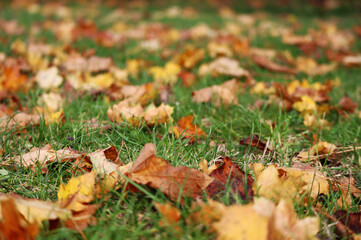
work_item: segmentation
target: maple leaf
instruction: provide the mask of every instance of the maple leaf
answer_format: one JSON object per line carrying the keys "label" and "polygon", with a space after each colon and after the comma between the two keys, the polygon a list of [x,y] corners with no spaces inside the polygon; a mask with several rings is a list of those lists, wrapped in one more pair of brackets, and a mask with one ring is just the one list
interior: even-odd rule
{"label": "maple leaf", "polygon": [[90,202],[92,202],[95,198],[96,174],[95,170],[91,172],[81,175],[78,177],[72,177],[66,185],[61,184],[58,191],[58,201],[59,205],[67,209],[77,212],[84,210]]}
{"label": "maple leaf", "polygon": [[194,74],[190,72],[183,71],[179,73],[178,76],[182,81],[183,83],[186,87],[190,87],[191,85],[195,84],[196,80],[197,80],[195,75]]}
{"label": "maple leaf", "polygon": [[160,204],[162,203],[153,202],[154,205],[158,211],[163,217],[164,220],[160,220],[159,222],[159,226],[165,226],[173,228],[177,230],[178,231],[180,231],[180,227],[177,225],[179,222],[181,218],[181,214],[179,210],[175,207],[168,203]]}
{"label": "maple leaf", "polygon": [[198,199],[194,202],[192,202],[191,207],[191,213],[186,219],[186,223],[189,225],[194,225],[194,224],[198,225],[200,224],[204,226],[209,226],[212,228],[209,230],[213,231],[215,230],[213,227],[213,223],[220,221],[226,208],[227,208],[223,203],[209,199],[207,199],[207,203],[204,202]]}
{"label": "maple leaf", "polygon": [[206,135],[201,128],[197,128],[196,126],[192,124],[194,117],[193,115],[188,115],[178,120],[178,126],[174,126],[170,132],[174,133],[175,137],[178,138],[181,136],[184,138],[189,139],[189,142],[192,143],[196,141],[197,137],[206,136]]}
{"label": "maple leaf", "polygon": [[12,92],[12,93],[17,92],[20,90],[26,90],[27,88],[27,76],[23,74],[21,74],[19,67],[15,65],[10,65],[12,66],[5,66],[4,68],[0,69],[2,72],[2,76],[0,76],[1,90]]}
{"label": "maple leaf", "polygon": [[310,160],[319,159],[324,156],[320,156],[323,155],[324,155],[328,156],[333,154],[337,148],[336,145],[326,142],[319,141],[319,142],[310,148],[309,150],[305,150],[299,153],[296,157],[299,160],[304,162]]}
{"label": "maple leaf", "polygon": [[222,74],[233,76],[238,78],[244,76],[245,76],[248,81],[251,81],[251,77],[249,72],[240,67],[238,61],[236,60],[224,57],[222,57],[215,60],[209,64],[202,64],[199,69],[199,76],[203,76],[207,74],[211,74],[212,76],[216,76]]}
{"label": "maple leaf", "polygon": [[125,175],[130,179],[136,183],[146,185],[159,190],[169,196],[171,200],[175,201],[178,199],[182,199],[183,196],[195,198],[205,189],[212,180],[208,175],[197,170],[181,166],[175,167],[171,166],[166,160],[155,156],[155,146],[152,144],[146,144],[130,170]]}
{"label": "maple leaf", "polygon": [[208,175],[214,179],[207,187],[206,190],[208,196],[212,198],[221,196],[222,194],[226,194],[227,188],[228,186],[232,193],[238,195],[243,199],[248,199],[252,200],[254,194],[252,188],[254,182],[251,176],[244,173],[237,165],[233,163],[229,157],[225,157],[223,160],[223,165],[219,166]]}
{"label": "maple leaf", "polygon": [[39,114],[31,114],[23,112],[18,112],[20,113],[15,113],[14,115],[8,116],[1,116],[0,119],[0,128],[3,130],[15,128],[16,129],[20,129],[25,127],[29,125],[33,126],[39,124],[41,117]]}
{"label": "maple leaf", "polygon": [[45,70],[40,70],[37,74],[35,78],[40,88],[47,90],[53,89],[59,87],[63,81],[63,78],[59,75],[58,68],[55,66]]}
{"label": "maple leaf", "polygon": [[140,105],[138,104],[134,106],[131,105],[130,101],[126,99],[122,101],[108,109],[107,114],[110,120],[114,122],[120,123],[126,121],[130,124],[134,126],[139,126],[140,123],[145,122],[146,125],[151,126],[168,122],[172,120],[171,116],[173,112],[173,107],[166,105],[162,103],[161,105],[157,107],[153,104],[151,104],[145,109]]}
{"label": "maple leaf", "polygon": [[278,64],[273,62],[268,58],[267,57],[253,56],[253,61],[258,65],[263,68],[267,69],[274,72],[278,72],[292,74],[297,74],[297,71],[294,69],[289,68]]}
{"label": "maple leaf", "polygon": [[201,157],[201,161],[200,159],[199,165],[198,165],[202,172],[207,173],[209,175],[213,170],[217,169],[217,167],[215,163],[214,162],[211,166],[207,166],[209,165],[207,160],[202,158]]}
{"label": "maple leaf", "polygon": [[175,61],[178,65],[187,69],[191,69],[192,68],[198,63],[204,59],[204,50],[202,49],[198,49],[192,46],[185,48],[184,52],[174,57]]}
{"label": "maple leaf", "polygon": [[337,65],[333,63],[329,64],[330,65],[324,64],[317,64],[317,63],[314,59],[301,56],[296,59],[296,68],[300,71],[312,76],[318,75],[322,75],[332,71],[336,69],[337,67]]}
{"label": "maple leaf", "polygon": [[167,62],[164,67],[153,67],[149,69],[149,73],[152,74],[155,81],[155,83],[159,84],[160,85],[167,84],[174,85],[177,81],[178,80],[177,75],[180,73],[181,69],[179,65],[175,63],[171,62]]}
{"label": "maple leaf", "polygon": [[238,91],[240,87],[240,83],[239,81],[235,79],[231,79],[218,86],[219,85],[214,85],[210,87],[204,88],[196,91],[192,93],[192,101],[195,102],[201,103],[202,102],[208,102],[212,101],[216,106],[220,106],[221,103],[225,105],[226,106],[232,104],[236,104],[238,103],[238,99],[235,95]]}
{"label": "maple leaf", "polygon": [[348,113],[354,113],[358,106],[358,103],[353,101],[351,98],[346,96],[346,97],[341,98],[339,102],[338,101],[338,105],[340,105],[342,111],[344,111]]}
{"label": "maple leaf", "polygon": [[39,232],[39,227],[41,227],[44,220],[59,220],[64,222],[71,217],[71,213],[69,210],[61,208],[55,203],[43,201],[35,199],[24,198],[15,194],[6,194],[0,193],[0,235],[6,239],[33,239]]}
{"label": "maple leaf", "polygon": [[0,202],[1,217],[0,226],[0,237],[5,239],[12,240],[26,240],[28,239],[33,240],[39,233],[39,228],[37,223],[35,222],[31,224],[19,213],[12,199],[8,199]]}
{"label": "maple leaf", "polygon": [[301,101],[298,101],[293,104],[293,108],[294,108],[298,111],[302,113],[309,112],[313,113],[312,112],[316,111],[317,107],[316,103],[315,102],[311,97],[305,95],[301,97]]}
{"label": "maple leaf", "polygon": [[[116,172],[120,162],[120,160],[118,156],[119,155],[114,146],[110,146],[110,147],[103,149],[98,150],[94,152],[87,154],[88,158],[89,157],[92,164],[93,170],[100,174],[111,174],[112,172]],[[110,159],[111,161],[107,160]]]}
{"label": "maple leaf", "polygon": [[220,221],[212,223],[218,234],[218,239],[227,240],[250,239],[299,239],[317,239],[316,236],[319,230],[319,219],[316,217],[307,217],[304,219],[298,219],[291,204],[284,200],[281,200],[277,206],[269,200],[262,198],[256,199],[254,203],[246,205],[233,205],[225,208],[222,214]]}
{"label": "maple leaf", "polygon": [[276,167],[272,165],[261,171],[263,165],[257,164],[253,164],[251,168],[255,169],[256,179],[256,183],[252,189],[261,196],[278,201],[282,198],[289,201],[293,201],[293,199],[299,199],[299,196],[303,196],[306,204],[309,195],[313,200],[317,198],[319,194],[324,194],[328,195],[330,190],[329,179],[321,173],[312,168],[304,168],[306,169],[294,168]]}
{"label": "maple leaf", "polygon": [[39,97],[38,102],[37,100],[38,105],[44,105],[46,109],[47,110],[51,112],[55,112],[59,110],[63,107],[63,103],[64,103],[63,99],[60,94],[52,92],[50,93],[44,93]]}
{"label": "maple leaf", "polygon": [[75,150],[68,148],[56,151],[53,148],[50,144],[48,144],[41,148],[36,147],[31,149],[28,153],[23,154],[7,160],[2,164],[7,164],[14,163],[24,167],[28,167],[34,171],[39,165],[43,172],[47,172],[47,164],[58,160],[62,162],[69,161],[74,161],[79,158],[83,158],[83,154]]}
{"label": "maple leaf", "polygon": [[154,100],[155,97],[157,93],[157,91],[152,83],[149,83],[137,86],[133,85],[129,85],[123,86],[120,90],[120,92],[124,98],[133,104],[139,104],[142,106],[146,106],[150,101]]}
{"label": "maple leaf", "polygon": [[[258,148],[258,149],[264,151],[262,150],[266,149],[266,151],[270,151],[269,146],[268,147],[267,144],[260,140],[259,136],[255,134],[255,135],[252,136],[252,139],[250,139],[250,137],[245,138],[240,140],[240,145],[249,146],[250,144],[250,146]],[[267,148],[265,147],[267,146]]]}

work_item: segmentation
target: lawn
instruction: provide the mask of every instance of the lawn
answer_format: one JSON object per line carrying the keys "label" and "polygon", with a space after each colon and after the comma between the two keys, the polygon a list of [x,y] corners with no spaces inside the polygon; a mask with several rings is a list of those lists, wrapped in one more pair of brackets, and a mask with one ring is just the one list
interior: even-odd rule
{"label": "lawn", "polygon": [[[136,1],[125,2],[31,3],[26,1],[0,2],[0,124],[2,137],[0,141],[0,236],[17,239],[104,239],[356,239],[361,232],[360,216],[361,178],[361,113],[360,109],[361,39],[360,5],[356,2],[341,3],[333,9],[295,1],[285,5],[258,0],[259,6],[250,6],[246,2],[228,1],[228,5],[213,1],[158,2]],[[51,202],[71,216],[50,218],[51,209],[41,218],[31,211]],[[157,157],[137,158],[147,143],[154,143]],[[28,208],[28,213],[20,212],[20,195],[29,202],[35,198],[42,201]],[[211,182],[226,180],[212,192],[203,178]],[[136,172],[135,159],[148,163]],[[65,157],[64,149],[70,150],[69,156]],[[114,146],[110,154],[104,149]],[[80,204],[81,211],[72,205]],[[10,234],[6,230],[15,227]]]}

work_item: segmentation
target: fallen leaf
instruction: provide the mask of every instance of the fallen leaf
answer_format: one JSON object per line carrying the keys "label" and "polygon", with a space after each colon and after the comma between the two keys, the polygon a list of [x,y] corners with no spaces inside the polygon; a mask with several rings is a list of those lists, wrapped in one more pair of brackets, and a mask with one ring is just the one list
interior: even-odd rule
{"label": "fallen leaf", "polygon": [[171,62],[167,62],[164,67],[153,67],[149,69],[149,73],[154,76],[153,77],[156,83],[160,85],[167,84],[174,85],[177,81],[178,80],[177,75],[180,73],[181,69],[179,65],[175,63]]}
{"label": "fallen leaf", "polygon": [[285,200],[281,200],[277,206],[269,200],[262,198],[256,199],[254,203],[246,205],[233,205],[225,208],[221,220],[213,224],[218,234],[218,239],[227,240],[250,239],[296,239],[300,240],[307,239],[317,239],[316,236],[319,230],[319,219],[316,217],[307,217],[304,219],[298,219],[291,204]]}
{"label": "fallen leaf", "polygon": [[77,212],[84,211],[82,210],[86,209],[95,198],[96,178],[96,172],[92,170],[92,172],[81,175],[77,177],[72,177],[66,185],[61,184],[58,191],[58,202],[61,207]]}
{"label": "fallen leaf", "polygon": [[[261,196],[277,201],[284,199],[292,202],[301,198],[301,202],[307,203],[309,197],[314,200],[318,197],[319,194],[324,194],[328,195],[330,191],[329,179],[321,173],[313,169],[304,169],[294,168],[276,167],[272,165],[266,168],[262,171],[256,171],[256,180],[253,189],[256,192]],[[261,164],[253,164],[251,168],[260,168],[256,166]]]}
{"label": "fallen leaf", "polygon": [[8,199],[0,202],[1,217],[0,226],[0,237],[4,239],[13,240],[26,240],[28,239],[33,240],[40,233],[39,228],[37,222],[29,223],[18,211],[14,203],[13,199]]}
{"label": "fallen leaf", "polygon": [[[15,205],[17,210],[28,222],[32,223],[36,222],[41,227],[44,220],[54,220],[58,219],[62,221],[67,220],[71,216],[71,212],[69,210],[61,208],[57,203],[50,202],[34,199],[25,198],[15,194],[6,194],[0,193],[0,202],[6,201],[11,199]],[[1,220],[1,215],[0,218]]]}
{"label": "fallen leaf", "polygon": [[178,231],[180,231],[180,227],[176,225],[179,223],[179,222],[181,218],[181,214],[179,210],[175,207],[170,204],[171,203],[166,203],[162,204],[157,202],[154,202],[153,204],[161,215],[162,215],[163,218],[164,219],[159,221],[159,226],[164,226],[173,228],[177,230]]}
{"label": "fallen leaf", "polygon": [[37,74],[35,78],[40,88],[47,90],[50,90],[59,87],[63,81],[63,78],[59,75],[58,68],[55,66],[45,70],[40,70]]}
{"label": "fallen leaf", "polygon": [[185,49],[184,52],[174,57],[175,61],[178,65],[187,69],[191,69],[192,68],[198,63],[203,60],[204,56],[204,50],[202,49],[198,49],[194,47],[189,47]]}
{"label": "fallen leaf", "polygon": [[94,170],[99,174],[104,175],[108,175],[112,173],[112,172],[116,172],[120,162],[116,148],[114,146],[110,146],[110,147],[103,149],[98,150],[94,152],[87,154],[88,158],[89,157],[92,164]]}
{"label": "fallen leaf", "polygon": [[182,199],[183,196],[188,197],[195,198],[200,195],[212,180],[207,174],[199,172],[198,170],[180,166],[176,167],[171,166],[167,161],[152,154],[155,148],[153,144],[146,144],[139,156],[135,161],[129,172],[124,175],[136,183],[146,185],[159,190],[168,196],[171,200],[175,201],[178,199]]}
{"label": "fallen leaf", "polygon": [[144,120],[148,126],[152,126],[160,124],[163,124],[167,122],[172,122],[173,120],[171,116],[174,110],[174,108],[170,106],[163,103],[161,105],[157,107],[153,104],[149,105],[145,110],[143,116]]}
{"label": "fallen leaf", "polygon": [[62,109],[64,101],[60,94],[52,92],[50,93],[44,93],[39,97],[38,102],[37,100],[38,105],[44,105],[46,110],[50,111],[51,112],[56,112],[61,109]]}
{"label": "fallen leaf", "polygon": [[274,72],[278,72],[292,74],[297,74],[297,71],[294,69],[289,68],[278,64],[273,62],[268,58],[267,57],[253,56],[253,61],[258,65],[261,67]]}
{"label": "fallen leaf", "polygon": [[330,72],[335,70],[337,67],[337,65],[333,63],[326,65],[328,64],[317,64],[317,63],[314,59],[301,56],[296,59],[296,68],[300,71],[312,76],[319,75],[323,75]]}
{"label": "fallen leaf", "polygon": [[195,142],[198,137],[205,137],[206,135],[201,128],[196,127],[193,123],[192,124],[194,116],[192,115],[188,115],[178,120],[178,126],[174,126],[170,132],[171,132],[176,136],[174,137],[179,138],[181,136],[184,138],[189,139],[190,144],[191,143]]}
{"label": "fallen leaf", "polygon": [[344,111],[348,113],[351,113],[355,112],[356,109],[357,111],[358,103],[353,101],[351,98],[346,96],[346,97],[341,98],[339,102],[338,101],[338,105],[340,105],[342,111]]}
{"label": "fallen leaf", "polygon": [[178,74],[179,79],[180,77],[183,83],[186,87],[191,87],[189,86],[194,85],[197,80],[196,76],[193,73],[189,72],[183,71]]}
{"label": "fallen leaf", "polygon": [[207,74],[211,74],[212,76],[216,76],[222,74],[223,74],[239,78],[240,77],[246,77],[246,80],[251,81],[252,79],[250,73],[246,70],[240,67],[238,61],[234,59],[223,57],[222,57],[215,60],[209,64],[207,65],[204,64],[200,66],[199,71],[199,76],[203,76]]}
{"label": "fallen leaf", "polygon": [[214,179],[207,187],[206,190],[207,195],[212,198],[216,197],[220,198],[223,194],[227,194],[227,188],[229,188],[231,194],[235,194],[244,200],[252,200],[254,194],[252,189],[254,181],[250,175],[246,175],[237,165],[233,163],[229,157],[225,157],[223,160],[224,163],[220,166],[219,166],[208,175]]}
{"label": "fallen leaf", "polygon": [[361,65],[361,55],[357,55],[359,56],[346,56],[342,58],[342,64],[346,66],[356,66],[356,67]]}
{"label": "fallen leaf", "polygon": [[201,159],[198,166],[199,166],[201,170],[203,173],[207,173],[209,175],[213,170],[217,169],[217,167],[215,163],[214,162],[211,166],[207,166],[209,165],[207,160],[202,158]]}
{"label": "fallen leaf", "polygon": [[[266,143],[265,143],[262,141],[260,139],[258,135],[254,134],[252,137],[252,139],[250,139],[250,137],[245,138],[240,140],[239,144],[242,145],[246,146],[250,146],[258,148],[258,149],[264,151],[266,147]],[[267,147],[266,152],[270,151],[269,147]]]}
{"label": "fallen leaf", "polygon": [[338,220],[336,226],[339,233],[348,239],[359,239],[361,231],[361,213],[359,212],[351,212],[344,210],[338,210],[334,213],[334,217]]}
{"label": "fallen leaf", "polygon": [[227,81],[220,85],[215,85],[192,92],[192,101],[195,102],[201,103],[202,102],[211,102],[211,101],[217,106],[221,106],[219,105],[223,104],[227,106],[231,104],[237,104],[238,102],[238,97],[237,99],[236,94],[240,88],[240,84],[238,80],[234,79],[231,80]]}
{"label": "fallen leaf", "polygon": [[20,90],[25,91],[27,90],[28,86],[27,80],[27,76],[24,74],[20,73],[20,68],[16,65],[11,65],[9,66],[5,66],[2,68],[0,68],[1,72],[2,70],[2,75],[0,76],[1,90],[8,91],[12,93],[17,92]]}
{"label": "fallen leaf", "polygon": [[66,148],[56,151],[53,148],[49,143],[41,148],[36,147],[31,149],[28,153],[23,154],[7,160],[2,164],[7,164],[14,163],[18,165],[32,169],[34,172],[38,166],[41,168],[42,172],[47,172],[47,164],[57,161],[61,162],[70,161],[74,161],[85,156],[83,154],[75,150],[68,148]]}
{"label": "fallen leaf", "polygon": [[311,97],[305,95],[301,97],[301,101],[298,101],[293,104],[293,108],[294,108],[298,111],[302,113],[303,113],[307,112],[312,113],[317,110],[317,106],[315,102]]}
{"label": "fallen leaf", "polygon": [[[318,143],[313,146],[308,150],[301,151],[296,157],[296,159],[302,162],[308,161],[310,160],[314,160],[318,159],[318,160],[323,158],[325,157],[321,155],[326,155],[326,157],[332,155],[335,151],[337,149],[336,145],[326,142],[319,141]],[[322,157],[317,157],[320,156]]]}
{"label": "fallen leaf", "polygon": [[200,224],[207,227],[211,227],[210,231],[212,231],[216,230],[212,227],[214,223],[220,221],[226,208],[227,208],[223,203],[209,199],[208,198],[207,203],[206,203],[198,199],[194,202],[192,202],[191,209],[191,213],[186,219],[186,223],[189,225]]}

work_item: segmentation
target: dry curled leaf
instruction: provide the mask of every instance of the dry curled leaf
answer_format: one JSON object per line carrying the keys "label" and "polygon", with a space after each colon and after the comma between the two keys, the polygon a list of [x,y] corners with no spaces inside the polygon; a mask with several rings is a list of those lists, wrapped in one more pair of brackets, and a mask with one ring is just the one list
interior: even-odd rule
{"label": "dry curled leaf", "polygon": [[55,161],[63,162],[68,161],[73,161],[84,156],[83,154],[75,150],[68,148],[66,148],[56,151],[53,148],[49,143],[41,148],[36,147],[31,149],[28,153],[23,154],[7,160],[4,164],[14,163],[18,165],[32,169],[33,171],[37,169],[38,165],[41,169],[43,173],[47,171],[47,165]]}
{"label": "dry curled leaf", "polygon": [[278,72],[292,74],[297,74],[297,71],[294,69],[289,68],[278,64],[273,62],[268,58],[267,57],[253,56],[253,61],[258,65],[261,67],[274,72]]}

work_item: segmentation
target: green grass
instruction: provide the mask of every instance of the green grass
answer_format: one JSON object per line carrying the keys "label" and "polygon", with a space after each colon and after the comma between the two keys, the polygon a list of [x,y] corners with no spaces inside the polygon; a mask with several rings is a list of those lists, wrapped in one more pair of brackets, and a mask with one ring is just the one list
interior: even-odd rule
{"label": "green grass", "polygon": [[[312,138],[312,134],[318,134],[321,140],[341,146],[358,146],[361,142],[361,119],[355,115],[345,118],[332,113],[328,118],[333,124],[329,130],[324,129],[320,131],[306,129],[297,111],[284,112],[276,106],[267,106],[255,111],[249,107],[260,97],[250,94],[248,88],[239,96],[239,104],[227,108],[223,106],[217,107],[209,103],[200,104],[191,102],[192,91],[224,82],[230,78],[222,76],[214,78],[207,76],[198,79],[197,83],[187,90],[179,81],[173,88],[174,96],[169,104],[175,107],[173,117],[176,121],[186,115],[193,114],[196,122],[207,134],[207,138],[192,145],[188,144],[186,140],[176,139],[168,133],[172,123],[150,128],[145,126],[133,127],[126,124],[121,125],[113,124],[111,129],[103,133],[98,130],[85,131],[84,122],[93,118],[108,121],[107,110],[110,105],[104,99],[104,95],[96,97],[86,94],[65,105],[64,110],[66,121],[60,125],[55,124],[47,126],[42,122],[37,127],[26,127],[27,132],[7,131],[1,132],[0,148],[4,151],[2,159],[28,152],[31,148],[51,144],[56,150],[68,147],[87,153],[112,145],[116,146],[123,162],[127,163],[134,160],[146,143],[153,142],[157,148],[157,155],[167,160],[174,166],[185,166],[196,168],[201,157],[209,161],[219,156],[229,156],[242,168],[248,171],[248,164],[255,162],[266,164],[271,162],[285,166],[289,166],[294,155],[303,149],[311,147],[311,142],[302,135]],[[174,239],[180,236],[172,229],[159,226],[158,221],[162,218],[151,203],[155,200],[163,202],[168,200],[162,193],[143,187],[140,193],[125,193],[121,190],[113,191],[109,200],[97,200],[104,204],[95,214],[98,224],[85,229],[84,234],[89,239]],[[0,184],[0,192],[20,194],[25,197],[56,201],[59,184],[68,181],[72,175],[70,171],[70,164],[52,163],[47,174],[42,174],[40,170],[33,172],[25,167],[12,171],[0,165]],[[150,54],[144,51],[134,53],[135,41],[129,41],[118,48],[108,48],[100,46],[89,39],[80,39],[71,45],[80,51],[92,48],[96,50],[96,55],[112,57],[118,67],[124,68],[126,60],[138,58],[151,61],[155,65],[164,65],[165,61],[160,56],[160,51]],[[319,77],[309,77],[302,74],[296,75],[297,79],[305,78],[311,82],[324,81],[338,77],[343,85],[331,92],[331,103],[335,104],[346,94],[361,104],[359,77],[361,73],[360,68],[347,68],[340,66],[336,71]],[[174,19],[164,18],[157,21],[179,29],[186,29],[202,22],[220,29],[226,21],[217,15],[215,9],[209,7],[209,11],[199,9],[199,16],[193,19]],[[355,151],[340,158],[342,165],[335,167],[325,165],[322,171],[331,176],[336,172],[346,176],[353,175],[357,186],[361,186],[360,161],[360,151]],[[269,138],[277,153],[274,158],[267,156],[260,160],[256,155],[260,152],[252,148],[239,145],[239,140],[257,133],[264,140]],[[23,10],[15,10],[8,5],[0,10],[1,19],[17,19],[20,25],[24,25],[28,31],[35,22],[43,21],[47,18],[39,14],[30,14]],[[295,56],[301,53],[296,47],[285,46],[279,37],[258,36],[251,40],[251,46],[288,50]],[[81,239],[81,235],[77,232],[64,228],[51,230],[45,225],[38,239]],[[211,239],[216,237],[198,226],[188,226],[182,221],[182,239]],[[305,33],[310,28],[314,27],[318,12],[312,8],[304,12],[292,10],[302,24],[299,33]],[[251,71],[264,74],[256,77],[256,81],[287,81],[278,74],[273,75],[253,64],[239,59],[242,65]],[[352,14],[345,16],[334,11],[334,15],[323,16],[325,20],[337,15],[342,28],[350,28],[360,24],[358,15]],[[0,31],[0,39],[5,39],[6,44],[0,44],[0,52],[5,52],[8,56],[12,55],[10,44],[16,39],[29,40],[28,32],[16,37],[6,35]],[[26,93],[18,94],[24,106],[31,108],[37,105],[37,99],[43,91],[34,89]],[[330,214],[334,211],[339,193],[335,192],[324,198],[324,205]],[[48,43],[56,44],[56,39],[50,31],[44,29],[37,38]],[[334,227],[327,227],[328,220],[321,216],[322,221],[320,238],[329,238],[327,231],[334,232]],[[311,207],[294,205],[300,217],[315,215]],[[140,84],[152,81],[151,77],[144,73],[138,78],[129,78],[132,84]],[[283,23],[277,11],[272,6],[269,10],[268,19]],[[95,20],[99,21],[113,10],[110,7],[102,6]],[[357,38],[352,50],[356,52],[361,52],[361,41]],[[181,208],[183,217],[190,214],[190,203]],[[152,13],[167,6],[158,7],[152,6],[145,11]],[[276,124],[273,130],[261,120],[270,120]],[[351,210],[358,210],[359,202],[356,198]],[[206,47],[203,42],[196,42],[197,46]],[[221,200],[227,204],[231,200],[225,197]],[[236,9],[251,10],[237,5]],[[151,17],[142,22],[154,22]],[[132,26],[136,26],[136,22],[128,21]],[[101,28],[107,29],[107,24],[100,25]],[[215,142],[216,146],[210,145],[211,141]],[[81,6],[75,5],[80,12]],[[324,56],[320,62],[326,62]],[[197,72],[198,65],[192,72]],[[211,59],[208,55],[205,62]]]}

